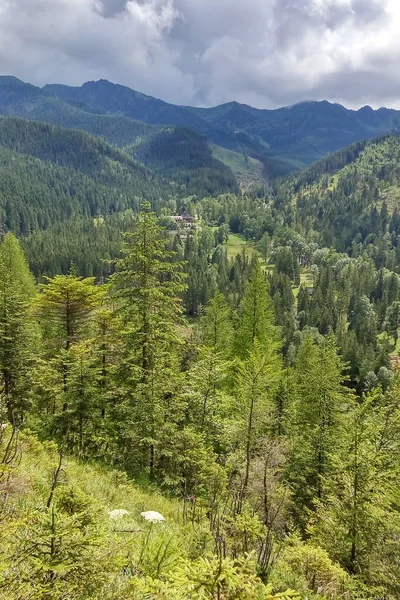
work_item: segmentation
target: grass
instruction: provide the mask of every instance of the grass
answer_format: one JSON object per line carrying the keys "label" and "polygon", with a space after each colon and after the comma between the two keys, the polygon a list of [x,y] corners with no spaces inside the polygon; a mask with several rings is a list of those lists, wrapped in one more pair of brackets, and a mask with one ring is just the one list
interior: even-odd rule
{"label": "grass", "polygon": [[398,339],[396,345],[395,342],[395,338],[387,333],[386,331],[379,333],[377,337],[379,341],[385,342],[389,342],[392,348],[391,350],[391,354],[400,355],[400,336]]}
{"label": "grass", "polygon": [[263,166],[260,161],[244,154],[223,148],[219,146],[213,146],[213,156],[229,167],[234,174],[241,188],[246,189],[254,184],[265,185],[265,179],[263,175]]}
{"label": "grass", "polygon": [[385,201],[388,207],[389,213],[393,213],[394,210],[400,206],[400,186],[395,184],[384,187],[381,192],[381,202]]}
{"label": "grass", "polygon": [[227,250],[228,259],[234,259],[237,255],[241,254],[244,250],[247,257],[250,258],[255,255],[260,259],[261,265],[265,270],[269,271],[273,271],[274,267],[273,265],[265,262],[255,244],[252,240],[246,242],[244,236],[240,234],[230,234],[228,238],[227,244],[224,246]]}
{"label": "grass", "polygon": [[329,185],[327,189],[330,191],[333,191],[337,186],[337,185],[339,178],[339,174],[337,173],[333,175],[332,175],[330,179]]}
{"label": "grass", "polygon": [[[96,550],[107,575],[109,583],[99,591],[99,598],[125,598],[124,591],[129,588],[131,573],[138,569],[144,574],[155,575],[162,573],[174,566],[179,559],[189,557],[195,550],[193,527],[183,522],[183,507],[179,501],[163,496],[149,484],[139,485],[127,477],[125,473],[104,466],[81,462],[71,458],[64,458],[54,498],[55,502],[66,489],[89,500],[93,517],[98,525],[93,524],[93,535],[98,535],[98,546]],[[30,433],[21,435],[21,461],[13,468],[7,481],[8,497],[3,506],[1,530],[3,556],[12,555],[15,545],[26,529],[25,522],[45,514],[53,475],[59,459],[55,444],[51,442],[40,442]],[[143,519],[139,513],[151,510],[159,512],[165,517],[165,522],[152,525]],[[118,520],[111,520],[108,512],[115,509],[124,509],[130,513]],[[0,591],[0,597],[11,600],[11,596],[2,596]],[[122,566],[126,566],[126,576],[122,572]]]}
{"label": "grass", "polygon": [[241,254],[244,249],[247,256],[250,257],[257,252],[253,242],[246,242],[244,236],[240,234],[230,234],[226,246],[229,259],[234,258],[239,254]]}
{"label": "grass", "polygon": [[300,286],[292,288],[293,293],[296,299],[298,295],[300,290],[300,288],[303,284],[304,285],[308,288],[312,288],[314,284],[310,271],[308,269],[304,269],[300,274]]}

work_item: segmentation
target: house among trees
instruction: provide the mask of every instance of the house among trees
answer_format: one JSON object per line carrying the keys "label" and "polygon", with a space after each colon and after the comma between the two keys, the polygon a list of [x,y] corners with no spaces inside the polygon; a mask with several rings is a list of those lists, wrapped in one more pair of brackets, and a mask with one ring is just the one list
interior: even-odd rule
{"label": "house among trees", "polygon": [[187,211],[183,211],[181,215],[171,215],[171,219],[178,225],[189,228],[193,229],[197,229],[197,224],[198,218],[195,216],[190,215]]}

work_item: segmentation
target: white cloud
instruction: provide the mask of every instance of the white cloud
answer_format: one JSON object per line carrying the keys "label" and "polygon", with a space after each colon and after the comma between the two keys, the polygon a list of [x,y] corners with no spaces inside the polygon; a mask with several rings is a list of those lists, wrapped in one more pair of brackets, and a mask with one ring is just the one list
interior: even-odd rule
{"label": "white cloud", "polygon": [[308,99],[328,99],[356,107],[366,102],[376,107],[383,104],[400,107],[400,73],[397,66],[400,59],[400,3],[396,0],[247,0],[243,3],[236,0],[0,0],[0,70],[40,85],[49,82],[79,84],[88,79],[106,78],[173,102],[185,104],[214,104],[234,99],[263,107],[271,107]]}

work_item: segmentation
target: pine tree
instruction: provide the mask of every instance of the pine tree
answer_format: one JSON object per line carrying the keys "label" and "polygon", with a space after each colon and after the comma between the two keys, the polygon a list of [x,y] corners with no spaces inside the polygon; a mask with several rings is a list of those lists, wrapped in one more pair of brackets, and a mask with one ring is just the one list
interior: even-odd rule
{"label": "pine tree", "polygon": [[71,275],[58,275],[48,281],[36,301],[36,310],[44,326],[45,361],[40,362],[36,371],[36,383],[43,397],[44,408],[50,418],[49,423],[50,430],[69,444],[71,449],[75,449],[75,442],[78,438],[78,447],[81,452],[83,443],[83,426],[92,415],[89,406],[93,408],[95,389],[95,379],[99,376],[98,369],[90,340],[93,316],[101,304],[106,292],[105,286],[96,286],[93,278],[84,279]]}
{"label": "pine tree", "polygon": [[236,438],[240,446],[244,463],[244,470],[239,494],[238,509],[239,513],[248,490],[251,462],[254,457],[255,449],[262,439],[273,427],[273,400],[275,396],[280,378],[281,362],[278,352],[278,342],[272,341],[263,347],[255,337],[250,354],[239,366],[234,388],[232,414],[235,419]]}
{"label": "pine tree", "polygon": [[231,310],[222,293],[217,293],[211,300],[207,306],[204,316],[201,321],[201,332],[203,344],[217,352],[221,353],[222,356],[226,357],[230,355],[232,347],[233,333],[233,327],[231,317]]}
{"label": "pine tree", "polygon": [[398,405],[398,396],[400,388],[399,374],[396,374],[393,384],[384,396],[380,390],[375,390],[357,404],[349,416],[346,431],[345,453],[332,453],[337,468],[335,477],[326,480],[327,496],[319,506],[310,530],[316,542],[327,549],[332,557],[343,565],[351,574],[359,576],[370,586],[381,586],[395,598],[400,592],[398,563],[394,558],[400,552],[400,516],[397,508],[400,497],[397,483],[399,464],[400,438],[400,411]]}

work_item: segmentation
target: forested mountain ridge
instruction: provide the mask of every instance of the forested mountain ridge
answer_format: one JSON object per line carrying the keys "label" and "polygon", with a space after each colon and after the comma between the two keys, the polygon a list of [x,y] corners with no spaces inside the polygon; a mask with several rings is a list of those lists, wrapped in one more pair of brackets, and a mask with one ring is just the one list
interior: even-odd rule
{"label": "forested mountain ridge", "polygon": [[283,190],[293,197],[296,207],[296,215],[299,225],[320,231],[324,246],[334,246],[339,251],[348,251],[353,243],[373,242],[386,234],[392,234],[392,244],[399,233],[398,226],[398,217],[400,206],[400,136],[389,135],[369,141],[359,142],[323,159],[283,186]]}
{"label": "forested mountain ridge", "polygon": [[50,93],[40,88],[21,81],[16,78],[2,76],[0,80],[0,113],[5,116],[17,116],[27,119],[33,119],[64,127],[82,129],[98,136],[103,137],[111,143],[122,146],[133,142],[137,137],[146,136],[153,132],[153,128],[145,123],[132,120],[121,115],[103,115],[95,112],[87,106],[83,107],[78,104],[63,102]]}
{"label": "forested mountain ridge", "polygon": [[[5,153],[12,152],[25,157],[34,157],[43,163],[47,163],[82,174],[95,180],[99,184],[112,187],[111,195],[115,195],[116,190],[123,191],[125,200],[113,204],[110,197],[107,201],[99,200],[105,193],[97,194],[98,209],[92,208],[92,214],[113,212],[129,208],[135,197],[145,197],[156,204],[161,202],[162,195],[164,205],[171,195],[197,194],[201,197],[227,191],[237,191],[237,185],[231,170],[212,156],[212,151],[204,139],[186,130],[167,130],[149,141],[127,149],[118,149],[101,139],[82,131],[58,127],[37,121],[26,120],[15,117],[0,117],[0,147]],[[31,180],[36,182],[33,165],[39,166],[39,162],[29,161],[33,169],[31,178],[27,170],[21,182],[28,189]],[[147,157],[146,162],[151,163],[154,170],[149,169],[132,156],[140,158]],[[169,156],[168,147],[172,145],[176,148],[175,155],[179,159]],[[65,180],[66,170],[64,175],[60,175],[59,181]],[[3,189],[7,189],[7,181],[3,180]],[[46,184],[43,176],[40,180],[41,185]],[[127,195],[131,195],[131,201],[127,200]],[[9,171],[8,176],[13,177],[13,173]]]}
{"label": "forested mountain ridge", "polygon": [[27,235],[37,229],[45,229],[70,218],[103,216],[128,209],[138,210],[141,198],[145,197],[156,205],[167,201],[168,197],[178,192],[178,188],[137,162],[127,153],[110,146],[107,142],[83,132],[56,127],[43,123],[15,118],[0,118],[0,159],[1,179],[0,206],[2,227],[19,235]]}
{"label": "forested mountain ridge", "polygon": [[[213,157],[212,148],[202,135],[178,128],[174,136],[170,128],[164,131],[163,127],[158,127],[117,114],[104,114],[80,102],[63,101],[46,91],[11,77],[0,77],[0,114],[7,116],[13,115],[69,128],[79,129],[105,139],[110,143],[121,148],[127,148],[132,155],[150,168],[157,162],[157,170],[169,178],[176,176],[179,184],[188,186],[188,193],[197,193],[201,195],[215,194],[227,191],[237,191],[237,183],[230,169],[219,160]],[[153,147],[158,149],[154,156],[149,152]],[[176,142],[176,138],[180,138],[180,147]],[[184,140],[184,153],[181,147]]]}
{"label": "forested mountain ridge", "polygon": [[[42,89],[9,77],[0,77],[0,112],[5,115],[13,115],[36,119],[58,125],[82,129],[105,138],[111,143],[121,146],[139,147],[143,143],[149,148],[153,140],[160,136],[156,144],[169,143],[168,135],[161,129],[166,126],[175,126],[188,129],[200,135],[197,139],[192,133],[189,150],[196,154],[204,143],[202,136],[217,145],[236,152],[240,156],[250,156],[261,161],[269,178],[298,170],[329,153],[360,140],[372,138],[397,129],[400,123],[399,111],[383,108],[376,110],[366,106],[357,111],[347,109],[340,105],[327,102],[305,102],[288,107],[271,110],[262,110],[233,102],[213,108],[197,108],[173,105],[108,81],[88,82],[79,88],[60,85],[47,85]],[[166,147],[166,154],[173,157],[177,147],[173,145]],[[149,158],[149,152],[143,151],[142,158]],[[183,169],[183,164],[177,164],[178,171]]]}
{"label": "forested mountain ridge", "polygon": [[400,111],[383,108],[376,110],[366,106],[357,111],[347,109],[340,105],[327,102],[305,102],[288,107],[271,110],[261,110],[234,102],[212,108],[199,108],[176,106],[140,93],[123,86],[101,80],[97,82],[88,82],[79,87],[48,85],[43,88],[61,99],[83,103],[96,110],[121,114],[153,124],[183,125],[204,134],[217,144],[239,152],[245,152],[264,161],[269,175],[297,170],[330,152],[362,139],[375,137],[380,134],[392,131],[400,125]]}
{"label": "forested mountain ridge", "polygon": [[107,171],[113,162],[118,162],[125,167],[134,171],[143,178],[151,176],[150,170],[137,162],[127,153],[112,146],[104,140],[82,131],[58,127],[37,121],[30,121],[18,118],[8,118],[0,117],[0,146],[16,152],[28,155],[79,171],[100,176],[103,170]]}

